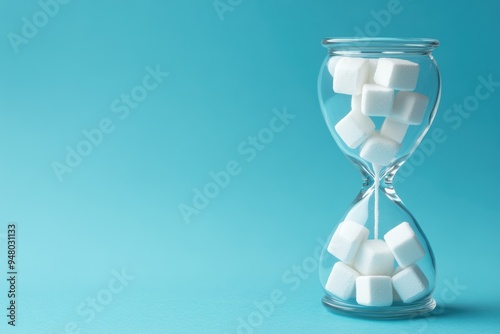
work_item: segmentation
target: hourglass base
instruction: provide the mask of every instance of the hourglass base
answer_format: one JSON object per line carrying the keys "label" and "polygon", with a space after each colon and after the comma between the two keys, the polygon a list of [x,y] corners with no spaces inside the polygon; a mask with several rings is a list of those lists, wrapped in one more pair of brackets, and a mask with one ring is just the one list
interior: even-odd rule
{"label": "hourglass base", "polygon": [[359,317],[385,319],[412,319],[423,315],[433,310],[436,306],[435,300],[431,297],[426,298],[418,302],[407,305],[402,304],[385,307],[371,307],[359,305],[358,306],[346,303],[333,299],[328,296],[324,296],[322,300],[323,303],[326,308],[331,311],[339,314]]}

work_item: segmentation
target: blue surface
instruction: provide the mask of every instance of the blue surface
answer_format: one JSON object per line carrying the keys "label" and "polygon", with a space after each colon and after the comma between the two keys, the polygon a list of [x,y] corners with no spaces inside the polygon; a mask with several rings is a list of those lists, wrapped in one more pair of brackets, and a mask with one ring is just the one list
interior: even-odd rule
{"label": "blue surface", "polygon": [[[67,1],[45,21],[36,0],[1,1],[0,6],[1,60],[0,65],[0,237],[4,239],[9,221],[18,223],[18,315],[16,328],[11,328],[3,314],[0,331],[8,333],[349,333],[373,332],[396,333],[500,333],[499,241],[500,213],[497,186],[500,139],[500,90],[499,86],[469,114],[463,116],[448,110],[476,93],[480,76],[500,81],[498,34],[500,26],[498,1],[451,3],[426,0],[400,2],[397,13],[379,25],[373,17],[393,1],[308,1],[220,0],[216,11],[213,1]],[[324,36],[358,36],[360,30],[376,36],[438,38],[442,44],[434,53],[443,76],[443,96],[433,129],[442,129],[447,137],[404,180],[400,176],[397,190],[428,236],[437,259],[438,275],[435,297],[440,301],[438,312],[425,319],[396,321],[369,321],[329,314],[320,303],[323,293],[315,271],[293,274],[293,266],[313,266],[317,238],[326,238],[360,188],[360,176],[335,145],[322,118],[316,94],[317,73],[326,53],[319,43]],[[214,198],[198,203],[199,209],[184,220],[180,207],[191,205],[196,191],[213,181],[210,173],[228,168],[233,174],[221,179],[222,189],[211,189]],[[279,127],[266,144],[252,150],[250,139],[272,123]],[[68,148],[78,147],[89,155],[69,162],[75,167],[54,171],[54,162],[65,163]],[[21,39],[24,17],[33,22],[33,14],[41,27],[36,31],[23,28],[30,38]],[[86,146],[84,132],[101,126],[108,134],[93,132],[96,145]],[[7,308],[6,283],[0,284],[0,306]],[[2,252],[1,272],[6,272],[5,240],[0,240]],[[272,119],[285,110],[292,115],[283,123]],[[142,102],[124,101],[131,92]],[[156,81],[147,74],[157,70]]]}

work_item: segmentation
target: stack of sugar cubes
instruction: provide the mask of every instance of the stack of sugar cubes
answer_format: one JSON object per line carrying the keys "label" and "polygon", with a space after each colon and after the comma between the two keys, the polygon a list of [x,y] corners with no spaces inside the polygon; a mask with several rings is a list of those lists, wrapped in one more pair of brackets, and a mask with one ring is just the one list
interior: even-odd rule
{"label": "stack of sugar cubes", "polygon": [[[418,80],[419,64],[404,59],[388,58],[373,59],[344,57],[331,57],[328,62],[328,69],[333,78],[333,91],[337,93],[352,95],[351,106],[351,111],[335,125],[336,132],[349,148],[355,149],[361,146],[360,154],[362,158],[375,165],[384,166],[388,165],[398,152],[409,125],[418,125],[423,121],[429,100],[427,96],[414,92]],[[386,117],[380,130],[376,131],[375,124],[370,117]]]}
{"label": "stack of sugar cubes", "polygon": [[376,239],[368,239],[369,231],[365,226],[352,221],[345,221],[340,223],[328,246],[328,252],[340,260],[333,266],[325,287],[328,292],[337,297],[344,300],[355,298],[358,304],[368,306],[389,306],[394,302],[411,303],[424,296],[427,292],[429,285],[428,279],[416,263],[425,256],[425,251],[409,223],[403,222],[392,229],[384,235],[384,240]]}

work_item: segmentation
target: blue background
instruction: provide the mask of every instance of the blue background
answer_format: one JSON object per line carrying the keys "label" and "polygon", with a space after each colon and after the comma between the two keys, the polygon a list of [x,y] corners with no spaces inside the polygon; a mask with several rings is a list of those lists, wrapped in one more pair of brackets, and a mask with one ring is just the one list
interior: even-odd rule
{"label": "blue background", "polygon": [[[256,304],[281,291],[281,303],[256,326],[239,333],[359,333],[363,331],[393,333],[500,333],[499,243],[500,213],[497,186],[500,137],[500,87],[458,125],[442,118],[446,110],[474,95],[479,75],[500,82],[499,1],[438,2],[401,0],[402,10],[382,25],[372,15],[388,7],[388,1],[334,1],[234,0],[220,17],[211,1],[70,1],[16,51],[9,41],[9,33],[21,34],[24,16],[31,21],[40,8],[35,0],[7,0],[0,2],[0,128],[0,235],[2,272],[6,272],[5,235],[9,221],[18,223],[18,316],[15,330],[6,324],[6,316],[1,314],[0,331],[12,333],[238,333],[239,319],[255,316]],[[355,319],[328,313],[319,302],[324,294],[314,271],[291,283],[286,280],[293,266],[310,261],[320,237],[325,239],[357,193],[361,184],[359,174],[337,148],[322,118],[316,92],[317,73],[326,53],[319,43],[324,36],[354,36],[358,29],[380,37],[434,37],[442,43],[434,53],[443,77],[442,101],[433,128],[442,128],[447,137],[396,189],[424,229],[437,257],[438,276],[435,297],[441,300],[438,312],[424,319],[387,322]],[[180,204],[192,205],[194,188],[201,189],[212,180],[209,173],[222,170],[234,159],[242,170],[210,202],[187,222],[180,213]],[[78,166],[58,179],[52,166],[55,161],[65,163],[67,146],[74,148],[85,138],[81,131],[94,129],[107,117],[115,126]],[[250,162],[237,148],[268,125],[274,111],[285,109],[296,117]],[[157,67],[170,74],[126,117],[114,112],[110,104],[142,83],[148,68]],[[117,270],[132,276],[120,292],[113,295],[92,319],[77,312],[87,298],[103,297]],[[0,309],[7,307],[7,282],[0,284]],[[448,286],[458,282],[461,288],[453,292]]]}

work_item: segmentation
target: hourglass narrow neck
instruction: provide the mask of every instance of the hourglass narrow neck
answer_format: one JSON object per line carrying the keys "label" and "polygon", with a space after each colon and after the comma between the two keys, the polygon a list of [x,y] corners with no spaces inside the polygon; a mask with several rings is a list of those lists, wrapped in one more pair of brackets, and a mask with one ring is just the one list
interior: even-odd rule
{"label": "hourglass narrow neck", "polygon": [[[380,179],[378,183],[378,191],[386,196],[395,202],[402,202],[394,189],[393,180],[396,172],[388,171],[382,171],[380,175]],[[368,195],[374,191],[376,187],[376,183],[374,174],[365,170],[361,169],[362,178],[363,182],[361,191],[359,195],[361,197]]]}
{"label": "hourglass narrow neck", "polygon": [[375,171],[365,169],[362,165],[359,169],[361,173],[362,177],[362,183],[363,181],[362,188],[368,189],[375,185],[377,172],[379,176],[378,182],[379,188],[383,189],[384,188],[393,188],[393,180],[395,176],[397,170],[392,169],[386,170],[382,168],[378,170],[373,170]]}

